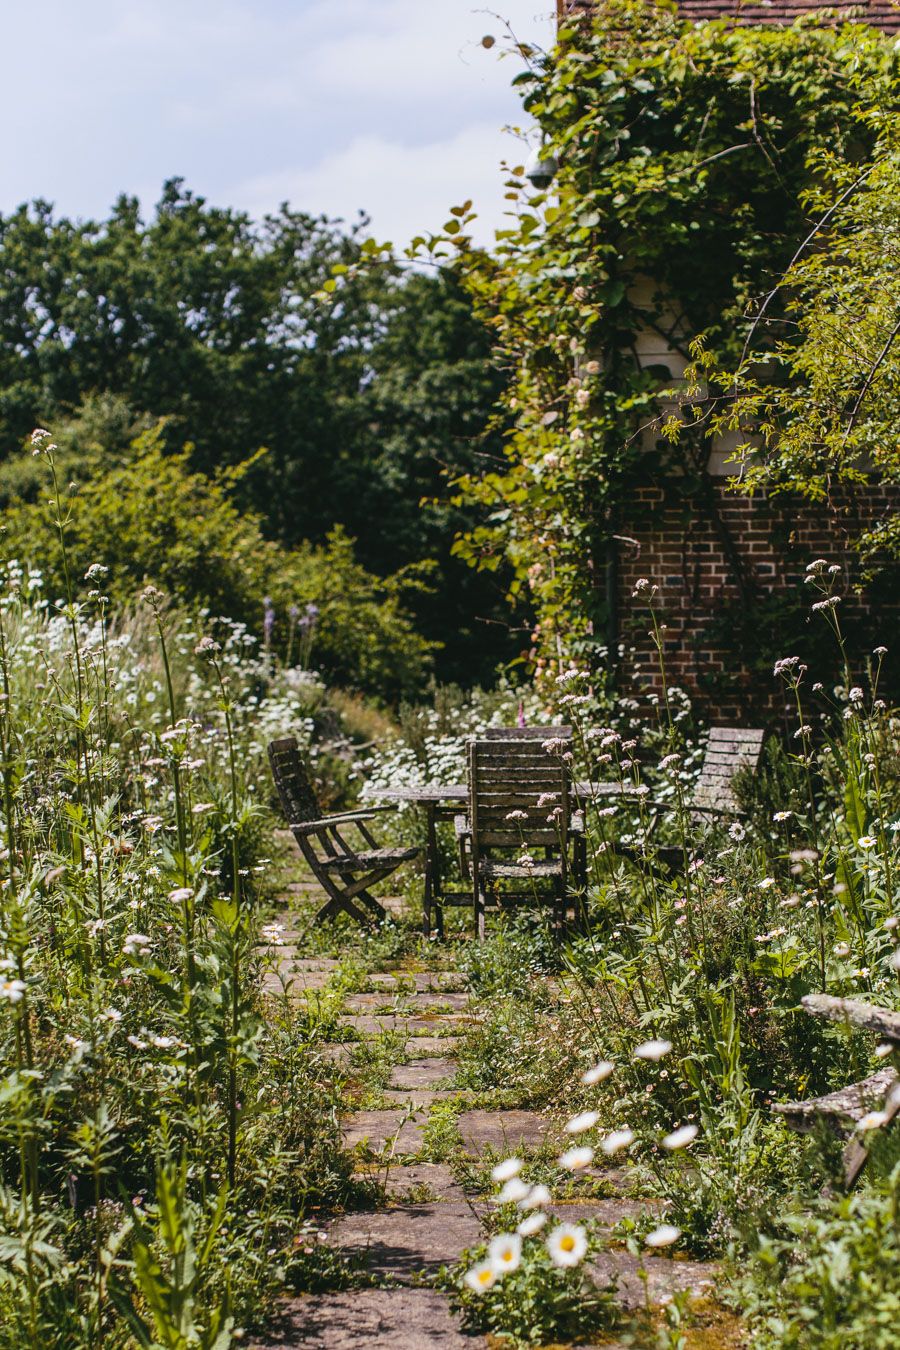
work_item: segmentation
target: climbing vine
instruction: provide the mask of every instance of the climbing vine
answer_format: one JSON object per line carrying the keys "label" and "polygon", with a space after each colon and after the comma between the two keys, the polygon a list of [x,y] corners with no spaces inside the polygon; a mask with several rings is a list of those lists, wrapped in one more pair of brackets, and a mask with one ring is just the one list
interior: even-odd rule
{"label": "climbing vine", "polygon": [[[504,459],[458,481],[459,499],[481,506],[484,523],[457,542],[458,551],[480,566],[514,565],[516,593],[529,592],[537,617],[532,655],[542,666],[601,649],[610,638],[608,602],[617,535],[636,523],[632,507],[636,487],[653,484],[681,497],[690,512],[715,512],[706,465],[711,446],[704,428],[687,425],[672,442],[661,431],[679,398],[677,385],[698,336],[720,369],[739,364],[753,315],[783,273],[810,226],[806,196],[814,181],[816,156],[826,148],[842,163],[865,161],[873,145],[867,115],[891,103],[898,61],[891,42],[863,25],[732,28],[722,23],[688,24],[669,6],[612,0],[562,30],[555,52],[533,60],[516,81],[559,169],[549,190],[535,193],[518,166],[509,175],[510,222],[490,254],[475,248],[469,236],[470,207],[457,209],[440,237],[415,242],[439,258],[452,258],[493,337],[508,378],[503,414],[506,433]],[[641,363],[638,347],[648,339],[674,355],[663,365]],[[753,331],[751,351],[766,349],[768,326]],[[768,303],[768,318],[784,318],[779,295]],[[739,559],[731,551],[740,589]]]}

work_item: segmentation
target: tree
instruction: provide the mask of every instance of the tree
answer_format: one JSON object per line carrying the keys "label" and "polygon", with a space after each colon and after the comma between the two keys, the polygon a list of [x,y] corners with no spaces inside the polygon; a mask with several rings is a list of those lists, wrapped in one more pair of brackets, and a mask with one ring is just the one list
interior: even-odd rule
{"label": "tree", "polygon": [[[44,201],[0,219],[0,456],[11,458],[35,423],[56,424],[98,398],[114,397],[137,418],[165,419],[164,444],[174,453],[189,441],[191,467],[210,475],[243,462],[263,445],[268,450],[236,484],[236,502],[257,513],[266,534],[288,546],[322,540],[337,523],[350,529],[368,568],[386,577],[413,559],[436,558],[433,601],[418,610],[430,633],[446,643],[444,675],[457,678],[469,667],[485,677],[511,650],[505,626],[475,624],[477,614],[499,619],[504,595],[491,579],[474,579],[449,558],[452,530],[472,518],[443,508],[419,508],[420,499],[438,494],[444,471],[454,476],[473,467],[499,385],[484,332],[463,293],[442,275],[402,277],[398,268],[360,269],[362,220],[351,229],[283,207],[256,225],[245,213],[211,206],[175,179],[167,183],[152,219],[143,221],[135,198],[121,197],[105,222],[58,219]],[[325,304],[321,290],[336,266],[348,278],[339,298]],[[8,492],[21,473],[4,474]]]}

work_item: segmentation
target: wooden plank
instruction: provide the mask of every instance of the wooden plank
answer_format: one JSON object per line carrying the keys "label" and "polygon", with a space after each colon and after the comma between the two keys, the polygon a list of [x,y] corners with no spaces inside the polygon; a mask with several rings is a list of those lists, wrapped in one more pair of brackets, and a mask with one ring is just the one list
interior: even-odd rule
{"label": "wooden plank", "polygon": [[805,1012],[837,1022],[844,1022],[874,1032],[886,1040],[900,1043],[900,1013],[859,1001],[820,994],[811,994],[803,997],[801,1003]]}
{"label": "wooden plank", "polygon": [[490,740],[536,740],[541,741],[553,739],[571,739],[573,735],[573,727],[566,725],[551,725],[538,727],[492,727],[486,728],[483,734],[484,738]]}
{"label": "wooden plank", "polygon": [[549,847],[560,847],[560,832],[556,830],[530,831],[524,839],[517,833],[510,830],[482,829],[479,821],[478,838],[479,846],[503,847],[530,852],[532,848]]}
{"label": "wooden plank", "polygon": [[720,727],[711,727],[709,731],[709,738],[710,742],[723,740],[752,742],[761,745],[765,736],[765,730],[756,728]]}

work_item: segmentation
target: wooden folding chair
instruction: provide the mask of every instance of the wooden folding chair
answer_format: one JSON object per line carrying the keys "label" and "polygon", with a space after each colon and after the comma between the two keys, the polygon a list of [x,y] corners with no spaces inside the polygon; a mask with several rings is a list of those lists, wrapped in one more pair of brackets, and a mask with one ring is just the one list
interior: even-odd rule
{"label": "wooden folding chair", "polygon": [[[397,808],[393,806],[369,807],[323,818],[304,760],[294,737],[271,741],[268,751],[273,777],[283,811],[294,836],[314,876],[330,898],[316,914],[316,922],[332,918],[342,910],[364,925],[382,921],[386,916],[385,908],[368,892],[370,887],[385,879],[403,863],[420,855],[421,848],[380,848],[365,824],[378,813]],[[345,827],[353,827],[363,839],[362,848],[347,840]]]}
{"label": "wooden folding chair", "polygon": [[[469,815],[456,818],[457,837],[463,845],[463,865],[472,882],[473,906],[477,936],[484,938],[486,909],[550,902],[553,928],[559,938],[567,926],[570,906],[577,921],[583,915],[586,868],[583,813],[572,809],[568,764],[559,749],[545,750],[543,740],[565,740],[546,732],[543,738],[528,736],[474,740],[469,743]],[[578,894],[570,896],[570,880]]]}

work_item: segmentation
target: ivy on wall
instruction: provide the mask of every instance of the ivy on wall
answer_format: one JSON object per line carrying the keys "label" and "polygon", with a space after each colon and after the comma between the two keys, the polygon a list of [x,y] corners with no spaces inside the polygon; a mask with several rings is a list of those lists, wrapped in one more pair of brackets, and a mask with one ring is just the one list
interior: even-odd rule
{"label": "ivy on wall", "polygon": [[[483,567],[512,562],[516,594],[529,593],[536,612],[535,653],[543,666],[605,645],[615,536],[636,525],[629,506],[635,486],[652,482],[683,498],[689,511],[716,511],[706,466],[710,443],[703,431],[687,426],[672,444],[661,432],[666,410],[659,392],[690,358],[690,343],[701,335],[717,369],[739,364],[752,317],[782,275],[810,225],[805,199],[815,180],[815,159],[825,148],[842,163],[865,161],[873,147],[866,114],[889,105],[896,92],[897,57],[892,42],[862,24],[825,28],[805,19],[788,28],[741,28],[684,22],[671,6],[610,0],[592,18],[563,28],[556,50],[518,77],[527,112],[535,119],[560,168],[549,191],[535,194],[518,169],[509,177],[510,223],[490,255],[474,248],[468,238],[469,208],[459,208],[440,237],[416,243],[438,257],[451,257],[491,331],[507,376],[505,458],[457,482],[460,500],[481,506],[483,523],[457,542],[457,551]],[[674,370],[640,364],[635,344],[649,333],[684,359]],[[767,323],[756,325],[752,340],[761,352],[769,342]],[[767,319],[783,318],[778,295],[767,306]]]}

